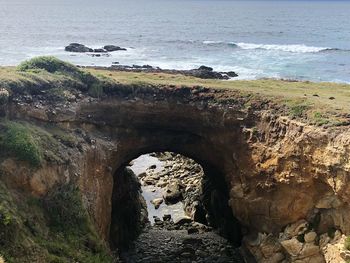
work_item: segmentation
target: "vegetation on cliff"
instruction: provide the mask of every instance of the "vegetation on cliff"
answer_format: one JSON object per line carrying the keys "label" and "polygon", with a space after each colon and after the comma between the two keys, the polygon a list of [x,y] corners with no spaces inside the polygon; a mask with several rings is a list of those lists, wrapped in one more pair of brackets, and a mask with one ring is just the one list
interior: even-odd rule
{"label": "vegetation on cliff", "polygon": [[96,98],[118,93],[122,93],[126,96],[130,94],[137,94],[140,89],[148,89],[152,92],[160,88],[171,88],[175,90],[184,88],[188,89],[201,87],[204,92],[196,92],[198,98],[205,93],[210,94],[213,101],[224,102],[230,101],[235,97],[246,97],[247,107],[253,106],[257,100],[270,102],[283,109],[283,114],[293,118],[306,120],[312,124],[333,126],[348,124],[347,113],[350,109],[350,92],[349,85],[332,83],[318,83],[284,80],[264,79],[252,81],[239,80],[235,81],[209,80],[181,75],[161,73],[129,72],[101,69],[81,69],[69,63],[61,61],[53,57],[38,57],[22,63],[16,68],[0,68],[0,87],[3,93],[9,92],[11,97],[21,95],[45,95],[46,99],[61,100],[67,100],[67,91],[78,90]]}
{"label": "vegetation on cliff", "polygon": [[42,157],[42,153],[37,142],[29,129],[23,125],[19,123],[13,122],[5,122],[4,125],[0,125],[6,130],[2,135],[0,132],[0,146],[2,150],[1,154],[5,154],[8,153],[16,157],[17,159],[29,162],[32,166],[37,166],[40,164]]}
{"label": "vegetation on cliff", "polygon": [[0,180],[0,252],[8,263],[25,262],[41,262],[64,263],[73,262],[96,263],[113,262],[112,258],[109,254],[105,245],[100,241],[82,204],[80,194],[74,185],[64,185],[51,191],[46,197],[39,198],[28,196],[24,199],[18,199],[19,195],[14,192],[9,191]]}
{"label": "vegetation on cliff", "polygon": [[6,158],[14,158],[19,161],[23,161],[35,168],[40,166],[45,161],[59,163],[63,163],[66,161],[64,155],[64,147],[67,145],[74,146],[73,137],[66,133],[63,134],[59,128],[53,128],[47,127],[45,129],[25,121],[12,121],[4,119],[0,120],[0,145],[1,149],[0,156],[0,160]]}

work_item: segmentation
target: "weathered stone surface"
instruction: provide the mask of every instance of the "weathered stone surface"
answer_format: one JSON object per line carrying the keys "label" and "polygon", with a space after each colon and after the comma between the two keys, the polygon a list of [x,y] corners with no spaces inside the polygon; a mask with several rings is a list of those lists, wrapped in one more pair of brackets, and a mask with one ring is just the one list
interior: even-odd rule
{"label": "weathered stone surface", "polygon": [[320,253],[320,251],[319,247],[315,245],[310,243],[305,243],[300,253],[299,259],[300,258],[310,258],[315,255]]}
{"label": "weathered stone surface", "polygon": [[295,238],[293,238],[289,240],[282,241],[281,244],[290,256],[296,257],[301,253],[303,246],[304,245]]}
{"label": "weathered stone surface", "polygon": [[163,202],[163,198],[158,198],[151,200],[151,202],[155,207],[155,209],[158,209]]}
{"label": "weathered stone surface", "polygon": [[179,182],[177,181],[173,181],[175,182],[172,182],[167,185],[163,195],[163,197],[166,203],[170,203],[171,204],[176,203],[182,199],[182,193]]}
{"label": "weathered stone surface", "polygon": [[284,231],[284,236],[287,238],[289,238],[297,236],[305,233],[306,230],[307,232],[308,226],[308,222],[305,220],[300,220],[290,225],[288,225]]}
{"label": "weathered stone surface", "polygon": [[333,195],[327,195],[320,200],[319,200],[315,207],[321,209],[325,209],[336,208],[342,205],[341,201],[335,196]]}
{"label": "weathered stone surface", "polygon": [[350,253],[344,249],[345,235],[343,235],[340,239],[336,240],[333,239],[333,240],[322,248],[322,252],[324,256],[326,262],[328,263],[343,262],[347,260],[350,260]]}
{"label": "weathered stone surface", "polygon": [[312,231],[313,232],[309,232],[304,235],[304,239],[306,243],[310,243],[314,242],[317,236],[317,234],[316,233]]}

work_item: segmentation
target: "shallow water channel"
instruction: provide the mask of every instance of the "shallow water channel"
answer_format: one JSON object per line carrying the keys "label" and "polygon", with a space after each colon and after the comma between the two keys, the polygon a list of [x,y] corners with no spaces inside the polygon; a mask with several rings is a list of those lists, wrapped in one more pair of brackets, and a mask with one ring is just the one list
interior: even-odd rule
{"label": "shallow water channel", "polygon": [[[163,202],[158,209],[155,209],[154,205],[150,202],[154,199],[163,197],[164,188],[156,187],[157,186],[142,185],[141,190],[142,188],[142,194],[147,203],[148,215],[149,220],[153,225],[154,221],[154,216],[161,218],[166,214],[170,214],[173,220],[175,221],[180,218],[185,216],[182,201],[172,205],[168,205]],[[153,171],[157,172],[161,172],[164,170],[165,162],[159,160],[159,159],[148,154],[146,154],[139,157],[133,161],[130,167],[133,172],[139,177],[140,174],[146,172],[149,167],[154,165],[157,167]]]}

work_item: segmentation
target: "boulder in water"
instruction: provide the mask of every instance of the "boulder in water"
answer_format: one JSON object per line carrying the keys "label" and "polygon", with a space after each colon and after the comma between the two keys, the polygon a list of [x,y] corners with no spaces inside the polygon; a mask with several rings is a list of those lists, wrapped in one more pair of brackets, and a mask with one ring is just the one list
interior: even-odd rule
{"label": "boulder in water", "polygon": [[163,198],[156,198],[154,199],[150,202],[154,205],[155,209],[158,209],[163,202]]}
{"label": "boulder in water", "polygon": [[112,45],[107,45],[102,48],[108,52],[121,51],[125,51],[128,49],[124,48],[118,46]]}
{"label": "boulder in water", "polygon": [[94,51],[93,49],[86,46],[82,44],[76,43],[73,43],[69,44],[69,45],[65,47],[65,51],[71,52],[84,53],[88,52],[92,52]]}

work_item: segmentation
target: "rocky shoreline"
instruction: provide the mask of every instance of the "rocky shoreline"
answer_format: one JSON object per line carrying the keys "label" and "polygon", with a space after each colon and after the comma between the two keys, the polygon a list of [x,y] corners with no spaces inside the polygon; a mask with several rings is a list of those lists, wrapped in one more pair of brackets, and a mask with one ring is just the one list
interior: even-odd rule
{"label": "rocky shoreline", "polygon": [[[89,67],[92,68],[103,69],[121,71],[144,72],[151,73],[157,73],[178,74],[200,78],[205,79],[216,79],[227,80],[233,78],[238,77],[237,73],[233,71],[214,71],[213,68],[203,65],[195,69],[184,70],[168,69],[163,69],[149,65],[120,65],[119,62],[113,62],[110,67]],[[65,51],[75,53],[85,53],[88,55],[93,57],[110,56],[110,52],[123,51],[127,51],[126,48],[114,45],[106,45],[100,48],[91,48],[79,43],[72,43],[65,47]]]}
{"label": "rocky shoreline", "polygon": [[[133,66],[125,65],[119,65],[119,62],[114,62],[112,66],[108,67],[94,66],[80,66],[78,67],[85,68],[101,69],[115,71],[129,72],[157,73],[174,74],[178,74],[186,76],[199,78],[204,79],[209,79],[228,80],[239,76],[237,73],[233,71],[222,72],[214,71],[213,68],[203,65],[196,69],[183,70],[171,69],[163,69],[158,67],[154,67],[150,65],[131,65]],[[96,54],[91,54],[94,55]]]}

